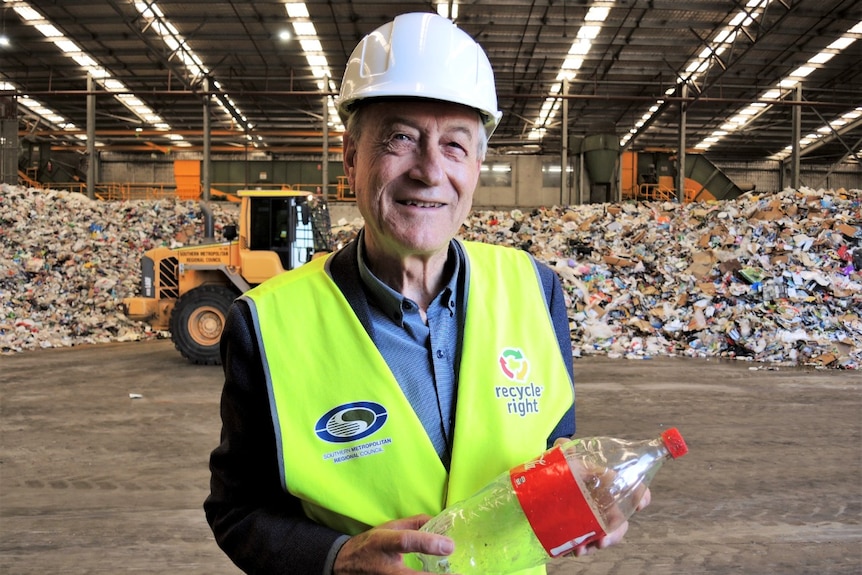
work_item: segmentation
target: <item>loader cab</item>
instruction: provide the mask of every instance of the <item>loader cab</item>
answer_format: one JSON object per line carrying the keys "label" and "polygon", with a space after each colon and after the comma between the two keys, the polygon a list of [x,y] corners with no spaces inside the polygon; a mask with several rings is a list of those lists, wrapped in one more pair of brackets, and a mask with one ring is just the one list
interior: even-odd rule
{"label": "loader cab", "polygon": [[239,194],[248,196],[248,241],[250,250],[259,251],[269,250],[277,253],[285,270],[296,268],[311,260],[315,253],[330,251],[329,226],[329,217],[324,200],[316,196],[296,191],[269,191],[263,192],[251,190]]}

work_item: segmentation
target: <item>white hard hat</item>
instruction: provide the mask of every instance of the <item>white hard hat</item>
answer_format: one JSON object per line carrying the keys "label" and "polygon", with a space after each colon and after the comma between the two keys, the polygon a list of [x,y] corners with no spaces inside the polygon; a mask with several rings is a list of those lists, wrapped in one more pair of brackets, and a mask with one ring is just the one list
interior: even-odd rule
{"label": "white hard hat", "polygon": [[364,37],[353,51],[346,67],[337,104],[342,121],[346,122],[351,106],[362,99],[386,97],[418,97],[456,103],[475,108],[481,114],[488,137],[495,130],[502,115],[498,109],[493,71],[484,50],[467,34],[448,19],[432,13],[409,13],[400,15]]}

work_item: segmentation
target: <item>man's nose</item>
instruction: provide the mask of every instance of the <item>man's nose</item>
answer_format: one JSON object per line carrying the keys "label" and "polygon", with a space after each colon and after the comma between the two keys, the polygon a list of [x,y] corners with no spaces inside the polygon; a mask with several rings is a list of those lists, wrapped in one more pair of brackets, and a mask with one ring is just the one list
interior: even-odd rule
{"label": "man's nose", "polygon": [[444,165],[445,160],[442,152],[437,146],[424,146],[418,154],[410,173],[411,177],[421,181],[427,185],[436,185],[443,180],[445,172]]}

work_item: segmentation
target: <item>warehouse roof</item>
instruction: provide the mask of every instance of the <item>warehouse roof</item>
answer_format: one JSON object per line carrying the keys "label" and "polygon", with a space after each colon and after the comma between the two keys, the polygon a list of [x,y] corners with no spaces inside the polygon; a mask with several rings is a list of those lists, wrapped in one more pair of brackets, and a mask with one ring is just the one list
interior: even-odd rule
{"label": "warehouse roof", "polygon": [[332,124],[329,146],[340,147],[335,111],[324,103],[337,90],[349,53],[361,37],[402,11],[443,11],[485,47],[496,74],[503,120],[490,144],[499,152],[560,153],[564,107],[567,113],[571,149],[582,136],[613,133],[633,149],[679,147],[680,105],[685,104],[686,147],[703,150],[717,160],[754,160],[785,157],[794,138],[793,114],[799,111],[799,135],[808,142],[802,159],[828,163],[857,158],[862,144],[862,2],[855,0],[755,0],[735,2],[712,0],[511,0],[433,2],[367,0],[287,2],[280,0],[78,0],[74,2],[3,0],[2,30],[9,43],[0,44],[0,82],[8,94],[17,94],[22,133],[35,140],[80,147],[87,124],[88,69],[94,78],[96,141],[107,150],[201,149],[204,92],[215,94],[211,123],[213,152],[263,150],[279,154],[320,153],[325,114]]}

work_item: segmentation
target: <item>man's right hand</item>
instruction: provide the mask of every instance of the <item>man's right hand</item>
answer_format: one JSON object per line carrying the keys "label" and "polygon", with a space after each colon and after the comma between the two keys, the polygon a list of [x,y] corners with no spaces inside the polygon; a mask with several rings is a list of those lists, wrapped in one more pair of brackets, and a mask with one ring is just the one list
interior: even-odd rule
{"label": "man's right hand", "polygon": [[431,517],[427,515],[417,515],[410,517],[391,521],[352,537],[344,544],[335,559],[333,570],[333,575],[379,575],[388,574],[395,575],[417,573],[404,564],[402,555],[408,553],[420,553],[443,556],[451,554],[454,549],[454,542],[446,536],[418,531]]}

